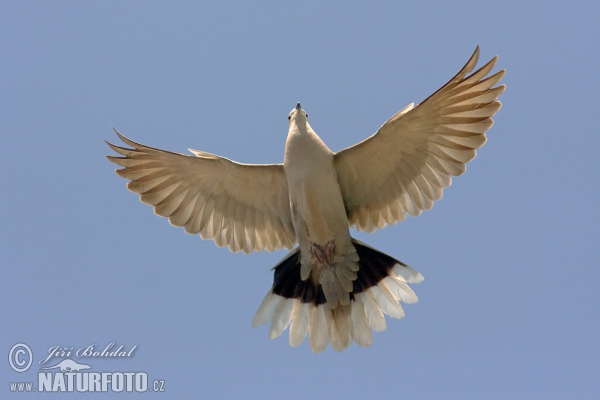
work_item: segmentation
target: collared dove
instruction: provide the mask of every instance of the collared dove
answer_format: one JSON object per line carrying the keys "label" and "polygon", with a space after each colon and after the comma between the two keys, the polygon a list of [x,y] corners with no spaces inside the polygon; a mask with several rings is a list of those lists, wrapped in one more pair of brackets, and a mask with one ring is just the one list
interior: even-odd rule
{"label": "collared dove", "polygon": [[450,81],[420,104],[407,106],[382,125],[376,133],[362,142],[336,153],[328,148],[309,125],[307,114],[299,104],[289,113],[289,127],[283,164],[255,165],[238,163],[217,155],[190,149],[194,156],[168,152],[137,143],[116,132],[120,139],[132,148],[123,148],[107,142],[111,148],[124,157],[107,156],[109,160],[124,168],[115,170],[118,175],[131,181],[127,186],[129,190],[140,194],[141,201],[153,206],[156,214],[168,218],[172,225],[185,227],[185,232],[214,240],[219,247],[226,246],[233,252],[292,249],[274,268],[274,283],[254,316],[253,327],[271,321],[270,338],[278,337],[289,325],[290,345],[299,346],[308,334],[313,352],[323,352],[331,341],[334,350],[342,351],[354,341],[361,346],[372,345],[372,332],[386,329],[384,314],[402,319],[404,312],[399,302],[414,303],[418,298],[407,284],[423,281],[422,275],[407,265],[351,237],[349,227],[369,232],[404,220],[406,215],[417,216],[442,197],[442,189],[451,185],[451,177],[460,175],[486,140],[485,132],[493,125],[492,117],[501,107],[498,97],[505,89],[504,85],[495,86],[505,73],[504,69],[488,77],[496,62],[497,56],[470,76],[478,60],[479,46],[469,61]]}

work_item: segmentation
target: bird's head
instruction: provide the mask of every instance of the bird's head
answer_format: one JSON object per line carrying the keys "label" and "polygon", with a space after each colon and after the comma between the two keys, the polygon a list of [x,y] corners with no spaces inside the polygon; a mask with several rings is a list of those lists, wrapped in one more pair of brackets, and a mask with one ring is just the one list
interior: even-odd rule
{"label": "bird's head", "polygon": [[288,118],[290,125],[292,124],[301,125],[305,125],[307,122],[308,116],[304,110],[301,107],[300,103],[298,102],[296,107],[290,112]]}

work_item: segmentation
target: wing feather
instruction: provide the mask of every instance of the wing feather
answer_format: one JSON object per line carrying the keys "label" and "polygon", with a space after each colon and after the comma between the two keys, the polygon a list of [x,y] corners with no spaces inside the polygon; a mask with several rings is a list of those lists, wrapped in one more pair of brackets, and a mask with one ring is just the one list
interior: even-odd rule
{"label": "wing feather", "polygon": [[485,132],[493,125],[492,116],[502,107],[497,97],[505,91],[505,85],[495,86],[504,75],[504,70],[489,75],[497,62],[497,56],[471,74],[479,59],[479,46],[461,70],[445,85],[417,106],[409,105],[391,118],[372,136],[361,142],[335,154],[334,162],[350,224],[360,230],[370,231],[404,220],[406,215],[415,216],[432,207],[434,201],[442,198],[442,190],[450,185],[453,177],[465,172],[467,163],[476,157],[476,150],[486,142]]}
{"label": "wing feather", "polygon": [[157,215],[167,217],[173,226],[184,226],[186,233],[199,234],[204,239],[212,239],[220,247],[227,246],[234,252],[270,251],[283,248],[292,249],[296,242],[289,205],[289,197],[286,179],[282,164],[260,165],[242,164],[205,152],[190,150],[195,156],[174,153],[146,146],[131,140],[116,131],[120,139],[131,148],[122,147],[106,142],[120,156],[106,156],[109,160],[123,168],[115,170],[118,175],[129,180],[127,188],[131,191],[139,194],[141,201],[152,206]]}

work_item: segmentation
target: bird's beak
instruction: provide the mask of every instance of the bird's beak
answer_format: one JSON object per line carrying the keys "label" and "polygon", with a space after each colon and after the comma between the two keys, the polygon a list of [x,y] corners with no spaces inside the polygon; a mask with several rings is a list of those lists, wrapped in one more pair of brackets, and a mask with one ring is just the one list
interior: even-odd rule
{"label": "bird's beak", "polygon": [[296,108],[298,110],[302,109],[301,108],[301,106],[300,102],[298,102]]}

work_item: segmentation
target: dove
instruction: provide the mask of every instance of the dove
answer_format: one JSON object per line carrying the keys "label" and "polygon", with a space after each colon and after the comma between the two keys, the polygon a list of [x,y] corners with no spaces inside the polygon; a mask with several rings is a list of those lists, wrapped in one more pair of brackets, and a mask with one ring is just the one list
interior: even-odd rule
{"label": "dove", "polygon": [[506,70],[490,74],[496,63],[497,56],[474,72],[479,56],[479,45],[467,63],[450,81],[418,105],[411,103],[393,116],[364,141],[338,152],[332,152],[313,130],[300,103],[290,112],[283,164],[242,164],[211,153],[190,149],[191,155],[169,152],[138,143],[115,131],[128,148],[106,143],[121,156],[106,156],[121,168],[115,172],[130,181],[126,188],[140,195],[140,201],[153,206],[155,214],[169,219],[170,224],[236,252],[291,250],[274,268],[274,283],[256,312],[252,325],[257,326],[270,321],[269,337],[276,338],[288,328],[290,346],[299,346],[308,336],[312,352],[321,353],[331,344],[336,351],[343,351],[353,342],[365,348],[373,343],[372,333],[386,329],[385,315],[398,320],[406,315],[400,303],[414,303],[419,299],[409,285],[421,282],[424,276],[408,265],[352,237],[349,228],[370,232],[398,222],[432,208],[434,202],[442,197],[442,190],[451,185],[452,177],[461,175],[486,140],[486,132],[493,124],[492,116],[502,107],[497,98],[506,90],[504,85],[498,85]]}

